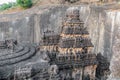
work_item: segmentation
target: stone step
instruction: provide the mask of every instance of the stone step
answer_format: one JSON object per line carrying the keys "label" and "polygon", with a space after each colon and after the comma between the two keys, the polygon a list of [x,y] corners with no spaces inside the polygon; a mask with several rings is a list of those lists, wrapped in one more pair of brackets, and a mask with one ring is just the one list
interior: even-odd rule
{"label": "stone step", "polygon": [[0,54],[0,58],[5,56],[9,55],[20,52],[24,50],[24,46],[20,46],[19,46],[17,51],[16,49],[16,51],[12,53],[8,52],[3,52],[5,53]]}
{"label": "stone step", "polygon": [[11,53],[8,55],[0,57],[0,61],[1,61],[14,58],[19,57],[29,52],[29,48],[27,47],[25,47],[23,51],[17,53],[11,54]]}
{"label": "stone step", "polygon": [[34,47],[31,46],[31,47],[26,46],[29,48],[29,51],[23,52],[25,53],[21,52],[18,54],[23,54],[15,57],[15,55],[13,59],[13,57],[8,59],[7,57],[6,60],[4,60],[0,61],[0,66],[10,65],[23,61],[28,59],[34,55],[36,51]]}

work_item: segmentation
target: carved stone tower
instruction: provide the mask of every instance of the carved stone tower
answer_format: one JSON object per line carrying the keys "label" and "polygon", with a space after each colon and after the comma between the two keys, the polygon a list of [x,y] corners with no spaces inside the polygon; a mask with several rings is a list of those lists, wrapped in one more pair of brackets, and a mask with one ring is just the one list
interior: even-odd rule
{"label": "carved stone tower", "polygon": [[61,35],[60,46],[60,50],[59,50],[62,55],[62,53],[64,54],[72,52],[74,54],[78,52],[86,51],[84,52],[86,53],[90,53],[90,50],[93,46],[90,39],[88,37],[89,33],[88,32],[84,26],[84,22],[79,19],[79,11],[78,9],[73,7],[73,8],[68,9],[66,13],[66,19],[63,23],[63,25],[62,30],[63,28]]}
{"label": "carved stone tower", "polygon": [[[74,77],[74,79],[78,78],[80,79],[78,80],[83,80],[87,77],[89,77],[89,78],[94,80],[95,78],[96,66],[97,68],[95,61],[96,63],[95,56],[96,58],[95,54],[92,54],[91,50],[93,46],[90,39],[89,38],[89,34],[85,27],[84,26],[84,22],[80,20],[79,12],[78,8],[74,7],[70,8],[69,8],[66,13],[66,17],[64,23],[63,21],[62,32],[60,36],[61,36],[61,37],[59,45],[59,54],[63,55],[64,56],[70,56],[72,57],[68,60],[74,60],[72,61],[76,63],[79,62],[80,58],[83,62],[83,64],[82,65],[78,67],[74,66],[74,69],[72,70],[72,74]],[[82,57],[77,56],[80,55],[84,56],[83,60]],[[77,78],[77,75],[79,75],[79,77]],[[81,64],[82,63],[81,61],[80,65]],[[73,63],[70,64],[74,64],[75,63]],[[77,65],[78,65],[80,64],[76,64]]]}
{"label": "carved stone tower", "polygon": [[98,63],[96,57],[96,55],[91,52],[91,50],[93,46],[90,39],[88,35],[89,35],[88,31],[87,30],[84,26],[84,22],[80,20],[79,9],[75,7],[74,7],[67,9],[66,16],[63,22],[61,34],[59,35],[54,35],[53,32],[49,31],[46,31],[44,34],[43,41],[43,45],[44,51],[48,51],[46,52],[49,58],[49,61],[50,65],[57,65],[59,70],[59,74],[61,75],[61,79],[64,80],[83,80],[95,80],[96,68]]}

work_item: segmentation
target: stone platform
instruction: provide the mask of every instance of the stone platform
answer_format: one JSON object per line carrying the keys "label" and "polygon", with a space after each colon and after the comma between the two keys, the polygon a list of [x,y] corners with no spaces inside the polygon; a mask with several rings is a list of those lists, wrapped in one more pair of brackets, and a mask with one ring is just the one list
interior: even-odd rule
{"label": "stone platform", "polygon": [[[34,44],[18,44],[13,52],[9,49],[4,49],[0,50],[0,79],[5,79],[9,76],[13,75],[16,68],[17,67],[19,67],[28,63],[28,62],[32,62],[29,60],[35,61],[34,60],[36,59],[33,60],[32,59],[35,55],[36,57],[36,51],[37,53],[36,46],[35,48]],[[35,58],[37,59],[39,58]]]}

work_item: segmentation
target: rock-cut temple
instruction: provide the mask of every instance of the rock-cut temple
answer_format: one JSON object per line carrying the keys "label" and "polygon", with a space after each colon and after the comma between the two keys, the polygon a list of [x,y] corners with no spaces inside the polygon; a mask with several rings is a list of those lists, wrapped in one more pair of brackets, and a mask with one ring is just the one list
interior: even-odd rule
{"label": "rock-cut temple", "polygon": [[[58,79],[54,79],[55,76],[60,76],[58,80],[94,80],[96,79],[96,72],[99,62],[97,59],[97,58],[96,54],[92,53],[92,48],[94,47],[92,43],[91,44],[91,39],[89,38],[89,34],[86,27],[84,27],[84,22],[80,20],[79,10],[76,8],[70,8],[66,11],[66,15],[65,18],[63,22],[62,29],[60,35],[54,34],[53,31],[47,30],[48,31],[44,32],[44,36],[42,39],[43,44],[42,44],[41,48],[42,48],[44,52],[45,50],[48,56],[50,65],[53,65],[52,69],[51,67],[51,71],[52,77],[51,75],[51,80],[56,80]],[[54,70],[55,68],[55,72]]]}

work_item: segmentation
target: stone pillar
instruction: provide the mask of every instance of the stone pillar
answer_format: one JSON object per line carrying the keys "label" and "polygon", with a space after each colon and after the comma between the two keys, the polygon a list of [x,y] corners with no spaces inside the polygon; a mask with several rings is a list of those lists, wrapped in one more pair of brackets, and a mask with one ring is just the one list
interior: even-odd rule
{"label": "stone pillar", "polygon": [[34,40],[33,41],[38,44],[39,44],[41,37],[42,36],[40,30],[40,23],[39,25],[40,19],[40,15],[39,17],[40,14],[36,15],[34,17],[34,23],[35,21],[34,26]]}

